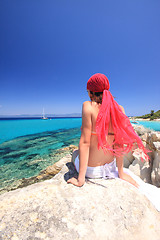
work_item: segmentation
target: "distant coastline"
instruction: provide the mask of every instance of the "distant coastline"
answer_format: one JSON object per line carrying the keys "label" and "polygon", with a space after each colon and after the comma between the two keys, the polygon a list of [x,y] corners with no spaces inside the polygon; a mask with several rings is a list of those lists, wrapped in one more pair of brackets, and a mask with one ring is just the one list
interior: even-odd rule
{"label": "distant coastline", "polygon": [[136,119],[138,121],[142,120],[143,121],[160,121],[160,110],[159,110],[155,112],[154,110],[150,110],[152,111],[148,114],[147,114],[140,116],[136,116],[135,115],[134,120]]}
{"label": "distant coastline", "polygon": [[[22,119],[41,119],[42,117],[42,115],[41,114],[31,115],[24,114],[22,115],[0,115],[0,120],[7,120]],[[81,113],[74,113],[72,114],[53,114],[55,115],[51,114],[45,114],[45,115],[48,119],[67,118],[80,118],[82,117]]]}
{"label": "distant coastline", "polygon": [[132,121],[153,121],[157,122],[155,121],[160,121],[160,118],[155,119],[151,120],[149,119],[151,118],[142,118],[134,117],[130,117],[128,118]]}
{"label": "distant coastline", "polygon": [[[36,117],[32,116],[34,117],[30,116],[26,117],[20,116],[12,116],[4,117],[0,116],[0,120],[30,120],[28,119],[33,120],[35,119],[36,120],[43,118],[41,117]],[[153,121],[157,122],[155,121],[160,121],[160,118],[156,119],[150,120],[150,118],[144,119],[146,118],[130,117],[128,118],[132,121]],[[53,117],[47,116],[48,118],[48,120],[53,119],[71,118],[82,118],[82,116],[67,116],[63,115],[65,116],[55,116]]]}
{"label": "distant coastline", "polygon": [[[36,120],[41,119],[41,117],[0,117],[0,120],[30,120],[28,119],[33,120],[35,119]],[[56,119],[69,118],[82,118],[80,117],[70,117],[66,116],[68,117],[49,117],[48,120],[52,119]]]}
{"label": "distant coastline", "polygon": [[[25,120],[30,119],[41,119],[42,117],[42,115],[40,114],[33,114],[35,115],[29,114],[22,114],[18,115],[0,115],[0,120],[12,120],[21,119]],[[160,121],[160,119],[159,114],[160,116],[160,110],[159,110],[156,112],[153,111],[153,114],[148,114],[140,116],[128,116],[131,121]],[[82,116],[82,114],[80,113],[72,113],[70,114],[45,114],[45,116],[49,119],[67,118],[81,118]]]}

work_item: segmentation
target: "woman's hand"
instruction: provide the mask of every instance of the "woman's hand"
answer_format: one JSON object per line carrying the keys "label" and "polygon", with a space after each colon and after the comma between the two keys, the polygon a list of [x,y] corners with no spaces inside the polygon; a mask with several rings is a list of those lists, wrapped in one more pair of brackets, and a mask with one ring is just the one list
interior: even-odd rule
{"label": "woman's hand", "polygon": [[126,181],[130,183],[136,187],[139,188],[139,186],[137,182],[129,175],[123,172],[123,173],[120,177],[121,179]]}
{"label": "woman's hand", "polygon": [[84,185],[85,181],[86,180],[80,180],[73,177],[66,182],[69,183],[70,183],[78,187],[82,187]]}

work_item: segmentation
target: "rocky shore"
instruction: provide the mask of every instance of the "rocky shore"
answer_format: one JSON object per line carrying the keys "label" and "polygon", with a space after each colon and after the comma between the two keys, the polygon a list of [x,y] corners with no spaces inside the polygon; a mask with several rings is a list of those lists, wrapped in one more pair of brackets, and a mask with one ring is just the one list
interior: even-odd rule
{"label": "rocky shore", "polygon": [[140,125],[134,125],[134,128],[137,133],[141,139],[147,149],[151,151],[148,154],[150,158],[150,162],[141,161],[141,157],[137,154],[130,154],[132,153],[127,154],[124,158],[124,167],[128,168],[138,176],[144,181],[148,183],[152,184],[158,187],[160,187],[160,132],[156,132],[146,128]]}
{"label": "rocky shore", "polygon": [[[150,159],[148,163],[144,161],[143,163],[138,155],[130,153],[125,155],[124,160],[124,167],[128,168],[143,180],[148,183],[152,184],[158,187],[160,187],[160,132],[157,132],[146,128],[141,125],[133,125],[133,126],[135,130],[142,140],[144,144],[151,152],[149,153]],[[2,194],[9,191],[14,190],[18,188],[22,188],[35,183],[49,179],[50,179],[58,173],[61,169],[63,164],[61,163],[64,161],[59,160],[59,161],[43,170],[36,176],[35,176],[28,178],[19,179],[15,184],[0,190],[0,194]],[[70,146],[60,149],[57,152],[57,157],[61,158],[64,156],[69,154],[71,159],[72,152],[78,147],[74,145],[70,145]]]}
{"label": "rocky shore", "polygon": [[0,196],[0,239],[4,240],[42,240],[70,240],[75,239],[86,240],[96,240],[103,239],[111,240],[115,239],[124,240],[137,240],[141,239],[150,240],[159,240],[160,232],[160,215],[147,198],[134,187],[119,179],[109,179],[111,180],[98,179],[86,180],[85,184],[81,189],[66,183],[69,178],[76,175],[74,167],[70,160],[70,154],[61,160],[62,167],[61,171],[57,174],[52,179],[30,185],[26,187],[5,193]]}
{"label": "rocky shore", "polygon": [[[64,156],[69,155],[71,159],[72,152],[76,149],[77,149],[77,146],[73,145],[70,145],[70,146],[63,148],[57,150],[56,154],[53,155],[55,159],[61,159],[52,165],[50,166],[49,166],[45,169],[41,171],[38,175],[32,177],[19,179],[14,182],[14,183],[10,185],[0,189],[0,194],[2,194],[9,191],[15,190],[19,188],[22,188],[35,183],[49,179],[50,179],[58,173],[61,169],[63,164],[62,165],[63,160],[61,160]],[[39,160],[34,160],[37,161]]]}
{"label": "rocky shore", "polygon": [[150,120],[150,118],[142,118],[134,117],[130,117],[129,116],[130,120],[135,121],[160,121],[160,118],[154,119],[155,120]]}
{"label": "rocky shore", "polygon": [[[101,239],[110,240],[116,239],[123,240],[137,240],[141,239],[150,240],[159,240],[160,232],[160,215],[149,200],[134,187],[119,179],[109,179],[111,180],[98,179],[86,180],[85,184],[82,188],[78,188],[72,185],[65,183],[69,178],[77,174],[71,160],[71,152],[77,147],[71,146],[60,151],[71,151],[58,162],[53,165],[48,167],[33,179],[24,181],[24,185],[21,185],[19,189],[5,193],[0,196],[0,239],[13,240],[38,240],[42,239],[49,240],[70,240],[74,239],[87,240],[93,239],[97,240]],[[124,166],[127,167],[140,177],[146,182],[154,184],[160,188],[160,133],[151,131],[141,126],[136,125],[135,129],[146,146],[151,150],[149,163],[141,162],[139,156],[130,153],[125,156],[124,161]],[[35,181],[42,181],[26,187],[25,186]],[[45,181],[42,180],[49,179]]]}
{"label": "rocky shore", "polygon": [[151,119],[149,118],[145,119],[141,118],[136,118],[135,121],[156,121],[154,122],[159,121],[160,121],[160,119],[149,120]]}

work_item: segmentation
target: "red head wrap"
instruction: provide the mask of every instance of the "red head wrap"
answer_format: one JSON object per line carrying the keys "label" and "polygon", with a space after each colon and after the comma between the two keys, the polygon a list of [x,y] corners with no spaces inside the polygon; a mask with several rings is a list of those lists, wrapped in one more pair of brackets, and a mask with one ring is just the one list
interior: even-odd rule
{"label": "red head wrap", "polygon": [[98,73],[96,74],[95,74],[92,76],[91,77],[88,81],[87,84],[87,89],[94,92],[103,92],[105,90],[109,90],[110,86],[108,78],[103,74],[99,73]]}
{"label": "red head wrap", "polygon": [[[87,83],[87,89],[94,92],[103,92],[102,104],[99,111],[97,118],[96,125],[96,131],[98,138],[98,148],[101,147],[105,151],[111,151],[114,155],[119,156],[123,155],[128,152],[132,150],[135,145],[136,144],[142,153],[142,157],[148,160],[147,150],[144,146],[141,140],[134,130],[132,126],[128,117],[123,113],[121,108],[118,104],[114,99],[110,91],[108,91],[110,86],[108,78],[104,74],[98,73],[90,77]],[[111,121],[114,133],[114,141],[112,146],[107,142],[106,137],[108,133],[110,121]]]}

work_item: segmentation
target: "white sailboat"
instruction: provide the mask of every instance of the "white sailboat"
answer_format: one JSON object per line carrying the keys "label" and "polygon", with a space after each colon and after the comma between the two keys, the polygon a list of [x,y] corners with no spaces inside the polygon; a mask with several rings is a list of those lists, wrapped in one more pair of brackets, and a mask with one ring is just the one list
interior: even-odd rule
{"label": "white sailboat", "polygon": [[43,109],[43,115],[41,119],[46,120],[49,118],[45,117],[44,108]]}

